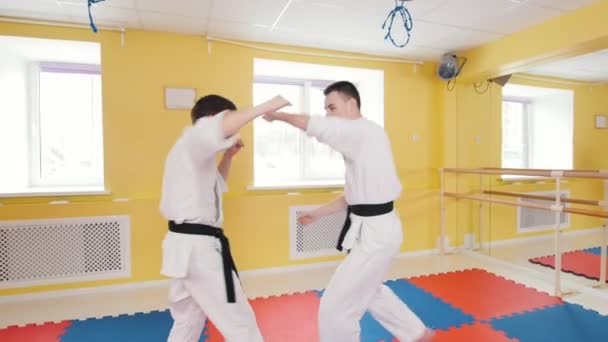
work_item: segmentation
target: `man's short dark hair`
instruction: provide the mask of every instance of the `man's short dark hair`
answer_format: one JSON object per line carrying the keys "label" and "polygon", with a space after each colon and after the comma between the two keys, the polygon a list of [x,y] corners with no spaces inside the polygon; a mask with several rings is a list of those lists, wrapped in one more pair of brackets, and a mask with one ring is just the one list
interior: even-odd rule
{"label": "man's short dark hair", "polygon": [[361,102],[359,93],[355,85],[350,82],[346,81],[338,81],[328,86],[324,91],[324,95],[326,96],[333,92],[337,92],[349,98],[355,98],[356,102],[359,109],[361,108]]}
{"label": "man's short dark hair", "polygon": [[191,115],[192,123],[194,123],[199,119],[206,116],[212,116],[226,110],[236,110],[235,104],[231,101],[221,96],[212,94],[203,97],[198,100],[194,106],[191,111]]}

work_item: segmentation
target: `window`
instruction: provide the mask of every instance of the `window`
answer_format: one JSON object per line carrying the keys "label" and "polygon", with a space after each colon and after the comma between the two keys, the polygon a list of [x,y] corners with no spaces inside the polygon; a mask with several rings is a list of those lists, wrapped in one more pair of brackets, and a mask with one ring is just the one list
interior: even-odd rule
{"label": "window", "polygon": [[574,98],[572,90],[535,87],[512,84],[508,84],[503,89],[502,116],[502,167],[509,168],[571,169],[573,165],[573,112]]}
{"label": "window", "polygon": [[9,168],[0,171],[0,195],[7,196],[50,193],[95,192],[104,190],[102,120],[102,101],[99,44],[95,43],[0,36],[0,90],[9,100],[0,105],[0,112],[4,113],[0,118],[0,149]]}
{"label": "window", "polygon": [[[344,185],[344,161],[339,153],[309,137],[303,132],[284,123],[270,123],[257,119],[254,123],[254,188],[340,186]],[[254,72],[253,95],[254,104],[260,103],[278,94],[289,100],[293,104],[285,110],[294,113],[306,113],[312,115],[325,115],[323,90],[336,80],[348,80],[357,85],[362,99],[362,112],[365,117],[381,124],[383,123],[383,71],[347,68],[269,60],[255,59]]]}
{"label": "window", "polygon": [[44,63],[33,66],[34,77],[38,82],[39,95],[32,94],[36,105],[32,106],[31,120],[34,131],[31,147],[31,184],[37,186],[88,186],[103,185],[103,149],[101,145],[101,77],[98,65],[67,64],[55,64]]}
{"label": "window", "polygon": [[528,122],[529,103],[520,99],[505,98],[503,101],[503,123],[502,127],[503,133],[503,155],[502,164],[504,168],[529,168],[530,164],[528,149],[528,139],[530,134]]}

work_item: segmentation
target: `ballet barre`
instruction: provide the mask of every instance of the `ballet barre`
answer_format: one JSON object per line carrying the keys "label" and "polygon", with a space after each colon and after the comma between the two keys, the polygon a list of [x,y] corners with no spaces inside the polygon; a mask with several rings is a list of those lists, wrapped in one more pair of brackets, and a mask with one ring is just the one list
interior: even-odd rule
{"label": "ballet barre", "polygon": [[[446,219],[446,211],[445,198],[453,198],[460,200],[470,200],[479,201],[480,205],[479,216],[480,244],[483,221],[483,211],[481,207],[484,202],[551,211],[555,213],[554,235],[555,263],[555,296],[562,296],[561,281],[562,255],[561,242],[561,213],[567,213],[601,218],[605,220],[602,229],[601,262],[600,278],[598,286],[606,286],[606,247],[608,243],[608,170],[559,170],[537,169],[489,168],[441,168],[440,173],[440,238],[439,249],[441,255],[445,255]],[[547,196],[488,190],[484,190],[480,178],[480,189],[479,193],[468,194],[450,192],[446,192],[445,173],[460,174],[491,175],[507,175],[552,178],[555,182],[555,196]],[[604,200],[593,200],[561,197],[561,182],[563,178],[595,179],[604,181]],[[569,203],[597,207],[601,210],[593,209],[572,208],[565,205]],[[503,198],[529,199],[548,202],[552,204],[545,204],[504,199]]]}

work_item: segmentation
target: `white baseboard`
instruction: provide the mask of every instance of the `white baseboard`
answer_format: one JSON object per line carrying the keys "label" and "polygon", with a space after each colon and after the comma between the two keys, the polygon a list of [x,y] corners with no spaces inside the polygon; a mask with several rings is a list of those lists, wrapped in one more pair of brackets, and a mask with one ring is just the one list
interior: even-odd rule
{"label": "white baseboard", "polygon": [[338,266],[343,260],[334,260],[336,261],[319,262],[306,264],[287,266],[276,267],[268,268],[264,268],[248,270],[239,272],[239,276],[243,279],[254,278],[258,276],[262,276],[280,274],[298,272],[328,268],[334,268]]}
{"label": "white baseboard", "polygon": [[[117,292],[154,288],[168,288],[170,283],[170,279],[157,280],[133,283],[114,285],[91,287],[31,293],[0,296],[0,304],[10,303],[34,300],[41,300],[59,298],[97,294]],[[312,270],[323,269],[332,269],[337,267],[343,260],[334,260],[336,261],[321,262],[306,264],[289,266],[257,269],[239,272],[240,277],[243,279],[269,275],[303,272]],[[396,258],[398,259],[411,258],[436,254],[437,250],[424,250],[420,251],[408,252],[400,253]]]}
{"label": "white baseboard", "polygon": [[[0,304],[32,300],[37,300],[105,293],[118,292],[133,290],[152,288],[168,288],[170,280],[164,279],[133,283],[114,285],[50,291],[12,295],[0,296]],[[343,260],[338,260],[297,265],[257,269],[242,271],[239,274],[242,279],[253,278],[260,276],[302,272],[321,269],[331,269],[337,267]],[[549,240],[553,239],[553,235],[548,235],[527,237],[505,240],[492,241],[490,246],[502,246],[537,241]],[[406,259],[434,255],[438,255],[438,249],[423,250],[410,252],[404,252],[397,255],[395,259]],[[562,233],[566,236],[577,236],[591,234],[599,232],[602,228],[594,228]],[[447,246],[446,253],[451,253],[465,250],[463,246],[457,247]],[[488,247],[488,242],[485,242],[481,245]]]}
{"label": "white baseboard", "polygon": [[[320,269],[337,267],[342,261],[342,259],[339,260],[313,263],[289,266],[256,269],[239,272],[240,277],[244,279],[259,276],[297,272]],[[403,252],[394,257],[397,259],[411,258],[430,255],[437,254],[437,250],[425,250],[410,252]]]}
{"label": "white baseboard", "polygon": [[0,296],[0,304],[33,300],[51,299],[85,295],[107,293],[154,288],[161,287],[166,287],[168,288],[170,280],[166,279],[162,280],[157,280],[124,284],[101,286],[77,288],[73,289],[59,290],[40,292],[21,294]]}
{"label": "white baseboard", "polygon": [[403,252],[397,255],[395,259],[405,259],[419,257],[426,256],[435,255],[439,253],[439,249],[427,249],[429,250],[424,250],[409,252]]}
{"label": "white baseboard", "polygon": [[[32,300],[37,300],[105,293],[118,292],[142,289],[157,288],[168,288],[170,280],[164,279],[133,283],[114,285],[80,288],[21,294],[0,296],[0,304],[18,302]],[[331,269],[337,267],[343,260],[339,260],[279,267],[255,269],[243,271],[239,273],[242,279],[253,278],[260,276],[302,272],[321,269]],[[536,236],[494,241],[490,243],[486,242],[482,244],[483,247],[494,246],[503,246],[537,241],[552,240],[554,237],[552,233],[548,235]],[[431,249],[409,252],[404,252],[397,255],[395,259],[404,259],[434,255],[438,255],[438,249]],[[565,236],[579,236],[597,233],[603,228],[593,228],[562,233]],[[447,246],[446,251],[447,254],[466,250],[463,246],[457,247]]]}

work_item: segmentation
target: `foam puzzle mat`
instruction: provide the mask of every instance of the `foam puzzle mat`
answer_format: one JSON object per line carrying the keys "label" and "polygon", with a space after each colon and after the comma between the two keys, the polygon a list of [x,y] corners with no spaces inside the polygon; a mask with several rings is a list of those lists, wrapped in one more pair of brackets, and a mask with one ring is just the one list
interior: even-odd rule
{"label": "foam puzzle mat", "polygon": [[[601,254],[600,247],[586,249],[568,252],[562,254],[562,271],[593,280],[599,280],[600,276],[600,270]],[[529,259],[530,262],[536,264],[555,269],[555,259],[554,255],[550,255]],[[608,272],[608,262],[606,268]]]}
{"label": "foam puzzle mat", "polygon": [[[473,269],[432,275],[393,280],[385,282],[426,324],[437,331],[434,341],[500,342],[507,341],[538,342],[561,342],[608,341],[608,317],[549,295],[480,269]],[[5,342],[113,342],[166,341],[172,322],[168,310],[96,319],[87,319],[18,327],[10,327],[0,330],[0,341]],[[318,342],[317,314],[323,291],[305,292],[250,300],[251,304],[266,342]],[[369,314],[365,314],[360,321],[362,342],[399,342]],[[220,342],[225,340],[209,320],[201,330],[200,342]]]}

